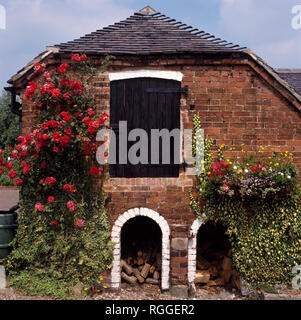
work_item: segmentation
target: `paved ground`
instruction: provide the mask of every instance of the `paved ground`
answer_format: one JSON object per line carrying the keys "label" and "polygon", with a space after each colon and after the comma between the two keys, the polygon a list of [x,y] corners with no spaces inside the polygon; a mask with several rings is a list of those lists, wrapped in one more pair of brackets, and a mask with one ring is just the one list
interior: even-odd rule
{"label": "paved ground", "polygon": [[[169,293],[161,293],[159,289],[149,288],[144,288],[143,290],[140,288],[129,288],[127,289],[121,289],[120,292],[107,292],[99,295],[92,298],[77,298],[80,300],[182,300],[184,299],[175,298],[171,297]],[[243,298],[236,294],[227,291],[222,288],[215,288],[215,290],[197,289],[196,297],[191,300],[240,300]],[[16,292],[11,288],[4,289],[0,289],[0,300],[55,300],[47,297],[39,297],[25,296]]]}
{"label": "paved ground", "polygon": [[10,189],[6,189],[0,188],[0,210],[8,210],[12,207],[18,203],[19,199],[19,194],[18,190]]}

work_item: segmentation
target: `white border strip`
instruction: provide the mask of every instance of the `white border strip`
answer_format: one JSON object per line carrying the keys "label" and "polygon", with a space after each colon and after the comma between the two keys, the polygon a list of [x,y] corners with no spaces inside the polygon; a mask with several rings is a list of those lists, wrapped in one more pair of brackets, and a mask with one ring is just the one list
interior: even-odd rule
{"label": "white border strip", "polygon": [[141,78],[159,78],[163,79],[180,81],[181,82],[183,78],[183,74],[181,72],[173,71],[150,70],[135,70],[133,71],[129,71],[117,72],[109,73],[109,80],[111,81],[128,79]]}
{"label": "white border strip", "polygon": [[111,286],[115,289],[119,289],[121,284],[121,272],[120,268],[121,248],[121,230],[124,224],[129,220],[137,216],[143,216],[148,217],[157,222],[162,232],[162,263],[161,286],[162,290],[169,290],[169,284],[170,262],[170,229],[168,224],[166,220],[156,212],[150,209],[146,208],[136,208],[130,210],[119,216],[114,225],[112,229],[112,240],[115,244],[114,253],[113,263],[113,267],[111,273]]}
{"label": "white border strip", "polygon": [[193,223],[191,227],[189,236],[190,238],[188,244],[188,280],[189,284],[194,284],[195,277],[196,273],[196,265],[197,245],[197,234],[199,229],[202,225],[203,223],[202,219],[196,219]]}

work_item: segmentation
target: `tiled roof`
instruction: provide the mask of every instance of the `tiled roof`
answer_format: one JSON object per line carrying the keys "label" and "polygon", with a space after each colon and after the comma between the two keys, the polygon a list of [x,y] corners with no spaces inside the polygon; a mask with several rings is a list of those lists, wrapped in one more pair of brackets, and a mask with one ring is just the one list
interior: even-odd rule
{"label": "tiled roof", "polygon": [[88,54],[123,54],[142,55],[162,53],[212,53],[233,52],[246,49],[223,40],[203,31],[194,28],[183,23],[170,18],[158,12],[155,12],[151,7],[146,7],[128,18],[124,20],[82,37],[78,39],[57,45],[61,52],[84,52]]}
{"label": "tiled roof", "polygon": [[301,69],[278,69],[276,70],[280,77],[286,81],[290,86],[296,90],[296,92],[300,94],[301,96]]}

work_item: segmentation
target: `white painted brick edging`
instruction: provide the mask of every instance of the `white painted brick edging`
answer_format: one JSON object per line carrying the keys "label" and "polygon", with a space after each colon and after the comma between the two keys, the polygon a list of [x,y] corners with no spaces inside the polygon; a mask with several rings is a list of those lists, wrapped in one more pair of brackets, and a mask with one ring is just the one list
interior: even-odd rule
{"label": "white painted brick edging", "polygon": [[111,287],[115,289],[119,289],[121,284],[120,263],[121,255],[120,251],[121,245],[121,230],[124,224],[129,220],[137,216],[144,216],[149,218],[153,220],[158,224],[161,229],[162,235],[162,275],[161,284],[162,290],[168,290],[170,285],[169,283],[170,265],[170,229],[168,224],[166,220],[156,212],[150,209],[146,208],[134,208],[136,209],[131,209],[119,216],[115,223],[113,227],[111,236],[112,240],[115,244],[113,263],[113,267],[111,273]]}
{"label": "white painted brick edging", "polygon": [[202,219],[196,219],[193,223],[190,230],[190,237],[188,244],[188,282],[190,283],[194,283],[196,271],[196,263],[197,243],[197,234],[199,229],[203,223]]}

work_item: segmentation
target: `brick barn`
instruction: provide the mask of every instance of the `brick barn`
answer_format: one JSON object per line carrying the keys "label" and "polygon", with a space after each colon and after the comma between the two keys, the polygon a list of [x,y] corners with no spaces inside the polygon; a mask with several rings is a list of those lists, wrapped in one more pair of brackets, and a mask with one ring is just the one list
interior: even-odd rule
{"label": "brick barn", "polygon": [[[213,138],[217,146],[223,144],[236,149],[232,155],[241,150],[241,144],[245,144],[245,150],[252,151],[262,145],[268,148],[281,148],[294,153],[296,166],[301,170],[301,70],[274,70],[250,50],[222,40],[146,7],[125,20],[109,26],[73,41],[49,47],[8,81],[14,107],[12,111],[22,116],[22,134],[31,132],[36,110],[25,100],[25,89],[28,82],[37,78],[33,67],[35,62],[45,62],[51,68],[68,61],[73,53],[85,53],[99,71],[93,83],[93,93],[99,112],[108,112],[113,130],[120,120],[127,121],[131,128],[185,129],[192,128],[192,118],[196,113],[200,116],[206,137]],[[107,275],[112,288],[119,289],[121,284],[121,272],[120,261],[124,251],[135,245],[141,237],[148,236],[148,246],[154,241],[161,255],[160,284],[162,290],[172,290],[175,295],[187,292],[188,284],[193,284],[196,270],[197,235],[203,221],[196,219],[190,207],[187,192],[194,184],[194,177],[187,174],[184,165],[110,165],[111,178],[103,187],[110,200],[108,207],[109,217],[112,228],[112,240],[116,243],[112,270]],[[115,55],[106,73],[99,72],[105,54]],[[17,109],[16,94],[22,99],[22,115]],[[180,150],[181,164],[186,162]]]}

